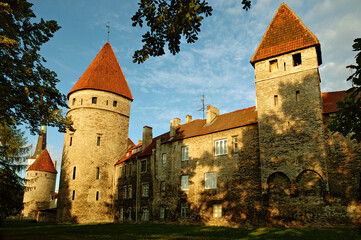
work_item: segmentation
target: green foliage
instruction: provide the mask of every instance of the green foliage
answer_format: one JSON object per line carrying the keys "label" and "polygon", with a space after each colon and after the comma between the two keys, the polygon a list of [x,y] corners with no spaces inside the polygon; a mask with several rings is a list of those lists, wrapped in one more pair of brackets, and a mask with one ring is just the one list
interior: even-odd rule
{"label": "green foliage", "polygon": [[24,0],[1,0],[0,5],[0,114],[0,121],[9,124],[19,125],[24,123],[28,125],[32,133],[36,133],[42,124],[58,127],[60,131],[65,131],[65,127],[70,127],[71,121],[63,116],[62,111],[58,108],[66,107],[66,97],[56,89],[56,85],[59,81],[55,72],[51,71],[42,65],[47,61],[39,55],[41,45],[47,42],[53,35],[56,31],[60,29],[56,21],[44,21],[42,18],[39,23],[34,22],[35,15],[31,9],[32,4]]}
{"label": "green foliage", "polygon": [[[135,51],[133,58],[133,62],[142,63],[147,60],[150,56],[160,56],[165,54],[164,48],[167,43],[170,52],[174,55],[180,51],[180,42],[183,35],[188,43],[194,43],[198,38],[197,36],[200,31],[201,23],[203,19],[203,16],[207,17],[212,15],[212,7],[208,5],[208,2],[204,0],[141,0],[139,4],[139,9],[132,18],[133,24],[134,27],[138,25],[143,28],[143,20],[150,29],[143,36],[142,42],[144,42],[142,49]],[[251,5],[251,0],[242,0],[243,8],[247,11]]]}
{"label": "green foliage", "polygon": [[353,47],[354,51],[358,51],[356,58],[356,66],[348,66],[356,71],[346,80],[352,81],[353,85],[347,92],[348,93],[343,102],[337,103],[338,107],[340,110],[332,117],[332,121],[329,127],[331,131],[335,132],[337,131],[341,133],[345,136],[351,133],[351,139],[355,139],[359,142],[361,142],[361,38],[354,39]]}
{"label": "green foliage", "polygon": [[26,139],[23,137],[25,133],[17,129],[12,125],[8,125],[0,122],[0,220],[8,216],[18,214],[22,210],[23,206],[22,200],[23,198],[23,179],[18,176],[17,173],[25,168],[24,162],[28,156],[26,155],[29,151],[30,147],[26,147]]}

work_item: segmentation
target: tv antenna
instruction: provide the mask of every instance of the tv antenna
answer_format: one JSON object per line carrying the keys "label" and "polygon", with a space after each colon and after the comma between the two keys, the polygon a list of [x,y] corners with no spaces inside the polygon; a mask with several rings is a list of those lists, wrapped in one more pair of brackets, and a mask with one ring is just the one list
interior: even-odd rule
{"label": "tv antenna", "polygon": [[202,112],[203,116],[202,114],[204,120],[205,111],[206,107],[205,109],[205,95],[202,95],[201,104],[202,102],[202,107],[198,110],[196,111],[202,111]]}
{"label": "tv antenna", "polygon": [[110,23],[108,20],[108,24],[106,26],[107,30],[108,28],[107,33],[107,42],[109,42],[110,28]]}

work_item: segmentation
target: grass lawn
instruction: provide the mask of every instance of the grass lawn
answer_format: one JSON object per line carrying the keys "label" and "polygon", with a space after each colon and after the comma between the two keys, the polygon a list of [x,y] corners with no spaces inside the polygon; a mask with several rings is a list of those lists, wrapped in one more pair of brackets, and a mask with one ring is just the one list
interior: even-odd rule
{"label": "grass lawn", "polygon": [[319,239],[335,240],[352,239],[352,240],[361,239],[361,230],[353,228],[321,229],[302,228],[304,229],[288,228],[235,228],[215,227],[193,226],[158,224],[113,224],[63,225],[43,224],[39,223],[17,222],[6,222],[2,224],[0,231],[0,239],[72,239],[80,239],[84,240],[93,239],[275,239],[279,240],[284,239],[310,239],[314,240]]}

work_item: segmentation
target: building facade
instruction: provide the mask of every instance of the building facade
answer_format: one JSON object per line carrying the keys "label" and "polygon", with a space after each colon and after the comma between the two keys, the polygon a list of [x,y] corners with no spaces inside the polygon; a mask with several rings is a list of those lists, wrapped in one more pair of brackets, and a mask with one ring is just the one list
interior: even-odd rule
{"label": "building facade", "polygon": [[89,67],[68,94],[69,108],[68,114],[74,121],[75,132],[67,132],[65,136],[59,194],[58,221],[82,223],[91,222],[167,222],[230,226],[244,226],[267,225],[278,226],[321,225],[328,226],[359,223],[361,218],[360,198],[361,188],[361,145],[337,133],[331,134],[327,127],[331,115],[337,111],[336,102],[343,100],[346,92],[321,93],[318,67],[322,62],[320,43],[316,37],[287,5],[282,2],[250,62],[255,69],[256,106],[221,115],[216,107],[207,106],[207,119],[201,120],[187,116],[183,125],[178,117],[170,120],[170,131],[153,138],[152,127],[143,127],[143,139],[136,145],[128,138],[129,110],[133,98],[123,74],[109,43],[105,45]]}

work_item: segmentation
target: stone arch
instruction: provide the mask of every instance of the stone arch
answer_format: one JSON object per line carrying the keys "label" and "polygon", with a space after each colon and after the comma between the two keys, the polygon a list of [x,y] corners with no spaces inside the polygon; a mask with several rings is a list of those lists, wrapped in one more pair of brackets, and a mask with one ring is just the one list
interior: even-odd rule
{"label": "stone arch", "polygon": [[316,171],[310,170],[304,170],[298,175],[296,179],[298,190],[300,196],[322,196],[323,192],[323,187],[324,183],[323,179]]}
{"label": "stone arch", "polygon": [[291,182],[288,176],[282,172],[275,172],[269,176],[267,182],[268,186],[268,190],[270,197],[282,197],[289,196],[291,193]]}

